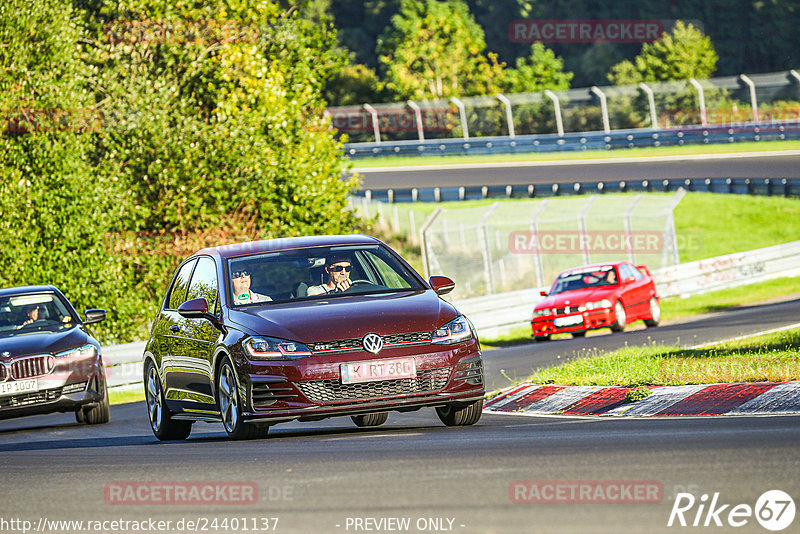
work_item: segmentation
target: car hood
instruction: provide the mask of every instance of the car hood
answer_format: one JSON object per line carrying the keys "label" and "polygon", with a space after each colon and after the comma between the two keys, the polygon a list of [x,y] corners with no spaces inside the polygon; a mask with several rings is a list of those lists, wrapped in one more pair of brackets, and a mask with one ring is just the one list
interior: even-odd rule
{"label": "car hood", "polygon": [[617,286],[605,286],[607,287],[589,288],[578,290],[574,290],[549,296],[545,299],[536,305],[535,309],[552,308],[562,308],[568,305],[573,307],[591,301],[598,301],[606,298],[611,299],[616,292]]}
{"label": "car hood", "polygon": [[413,291],[379,295],[360,295],[307,301],[294,303],[275,304],[232,310],[228,313],[230,320],[244,328],[250,335],[265,335],[302,342],[315,342],[359,338],[371,332],[383,335],[412,332],[431,331],[460,315],[455,308],[441,299],[432,291]]}
{"label": "car hood", "polygon": [[22,330],[11,333],[7,332],[0,333],[0,353],[9,352],[11,358],[28,355],[54,353],[82,346],[88,342],[89,336],[80,326],[64,326],[59,325],[51,327],[32,330]]}

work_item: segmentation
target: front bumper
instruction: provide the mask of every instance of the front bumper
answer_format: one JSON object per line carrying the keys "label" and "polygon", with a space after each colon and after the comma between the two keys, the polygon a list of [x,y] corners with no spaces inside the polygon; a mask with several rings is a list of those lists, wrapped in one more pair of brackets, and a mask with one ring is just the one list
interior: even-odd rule
{"label": "front bumper", "polygon": [[[532,333],[533,337],[549,336],[562,333],[577,333],[611,326],[615,320],[614,314],[612,309],[598,309],[600,310],[585,311],[580,313],[556,315],[537,317],[531,321]],[[577,321],[580,317],[580,323],[566,326],[555,326],[556,319]]]}
{"label": "front bumper", "polygon": [[83,381],[67,383],[56,387],[46,387],[34,392],[0,396],[0,419],[5,419],[30,415],[44,414],[58,412],[74,412],[83,407],[102,401],[105,394],[97,388],[96,381]]}
{"label": "front bumper", "polygon": [[[477,343],[464,347],[425,354],[416,354],[417,368],[416,378],[373,381],[343,384],[339,375],[339,363],[330,362],[316,366],[312,365],[300,376],[292,380],[291,373],[251,373],[246,377],[247,386],[248,410],[242,415],[246,420],[257,421],[313,420],[336,416],[395,410],[410,411],[426,406],[441,406],[449,404],[467,404],[483,398],[485,394],[483,365]],[[321,367],[327,370],[317,372]]]}

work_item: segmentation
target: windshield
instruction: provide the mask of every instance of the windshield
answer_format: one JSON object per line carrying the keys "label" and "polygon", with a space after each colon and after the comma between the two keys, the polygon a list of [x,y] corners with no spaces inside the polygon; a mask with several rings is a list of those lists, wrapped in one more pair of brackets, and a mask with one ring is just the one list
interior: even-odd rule
{"label": "windshield", "polygon": [[386,248],[376,245],[366,245],[310,248],[267,253],[235,258],[228,260],[228,282],[234,306],[273,302],[282,302],[370,294],[376,294],[425,289],[417,276],[397,260]]}
{"label": "windshield", "polygon": [[612,285],[616,285],[618,278],[615,270],[613,266],[603,266],[578,270],[568,271],[560,274],[553,286],[549,294],[556,294],[568,291]]}
{"label": "windshield", "polygon": [[12,334],[19,331],[64,325],[75,321],[68,309],[58,296],[53,293],[37,293],[0,297],[0,336]]}

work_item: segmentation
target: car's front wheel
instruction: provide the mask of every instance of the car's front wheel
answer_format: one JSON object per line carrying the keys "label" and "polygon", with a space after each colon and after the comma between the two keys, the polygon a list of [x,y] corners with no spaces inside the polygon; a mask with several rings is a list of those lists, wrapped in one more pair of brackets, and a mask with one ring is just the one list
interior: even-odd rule
{"label": "car's front wheel", "polygon": [[649,327],[655,327],[659,325],[661,317],[661,313],[660,306],[659,302],[657,298],[653,297],[650,301],[650,318],[643,321]]}
{"label": "car's front wheel", "polygon": [[225,357],[219,369],[216,392],[217,396],[217,403],[225,430],[229,437],[236,440],[247,440],[265,437],[269,429],[268,425],[247,422],[243,421],[241,401],[238,390],[233,364],[229,358]]}
{"label": "car's front wheel", "polygon": [[174,420],[166,405],[164,393],[156,367],[149,359],[144,371],[145,383],[145,395],[151,427],[154,434],[161,441],[186,439],[191,432],[192,422]]}
{"label": "car's front wheel", "polygon": [[[107,384],[102,369],[95,382],[98,393],[102,391],[103,399],[90,408],[78,411],[83,414],[83,422],[90,424],[106,424],[110,419],[110,405]],[[76,417],[81,423],[77,412]]]}
{"label": "car's front wheel", "polygon": [[448,426],[463,426],[475,424],[480,418],[482,414],[483,401],[479,400],[465,406],[463,405],[448,405],[436,408],[436,412],[441,421]]}
{"label": "car's front wheel", "polygon": [[615,318],[615,322],[610,325],[611,330],[617,332],[621,332],[625,330],[626,324],[626,313],[623,305],[621,301],[617,301],[614,308]]}
{"label": "car's front wheel", "polygon": [[356,426],[361,427],[379,426],[386,422],[388,418],[388,412],[382,412],[378,413],[374,413],[352,416],[351,417]]}

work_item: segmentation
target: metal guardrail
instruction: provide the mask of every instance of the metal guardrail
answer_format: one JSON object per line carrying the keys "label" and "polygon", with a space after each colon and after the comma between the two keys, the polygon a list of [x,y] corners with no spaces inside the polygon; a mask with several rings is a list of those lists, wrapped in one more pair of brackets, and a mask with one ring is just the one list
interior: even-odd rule
{"label": "metal guardrail", "polygon": [[[800,240],[789,243],[687,263],[653,272],[660,297],[683,297],[721,289],[754,283],[782,276],[800,276]],[[460,311],[469,317],[481,336],[491,336],[509,328],[530,324],[533,307],[543,298],[539,293],[543,288],[528,288],[512,292],[468,299],[454,302]],[[103,346],[103,355],[109,387],[112,391],[142,390],[142,357],[146,342],[137,342],[120,345]]]}
{"label": "metal guardrail", "polygon": [[532,198],[628,192],[674,192],[682,188],[691,192],[704,192],[793,197],[800,197],[800,179],[774,178],[755,179],[747,178],[697,178],[693,179],[679,179],[591,182],[567,182],[548,184],[530,184],[460,187],[444,187],[372,190],[368,189],[354,192],[352,196],[370,201],[390,203],[419,202],[437,202],[486,199],[517,198]]}
{"label": "metal guardrail", "polygon": [[345,152],[352,160],[380,156],[433,156],[563,152],[568,151],[603,150],[684,145],[689,144],[709,144],[800,139],[800,120],[787,120],[768,123],[748,123],[736,125],[691,126],[656,130],[650,128],[622,130],[582,132],[573,132],[562,134],[541,134],[527,135],[419,140],[389,141],[345,144]]}

